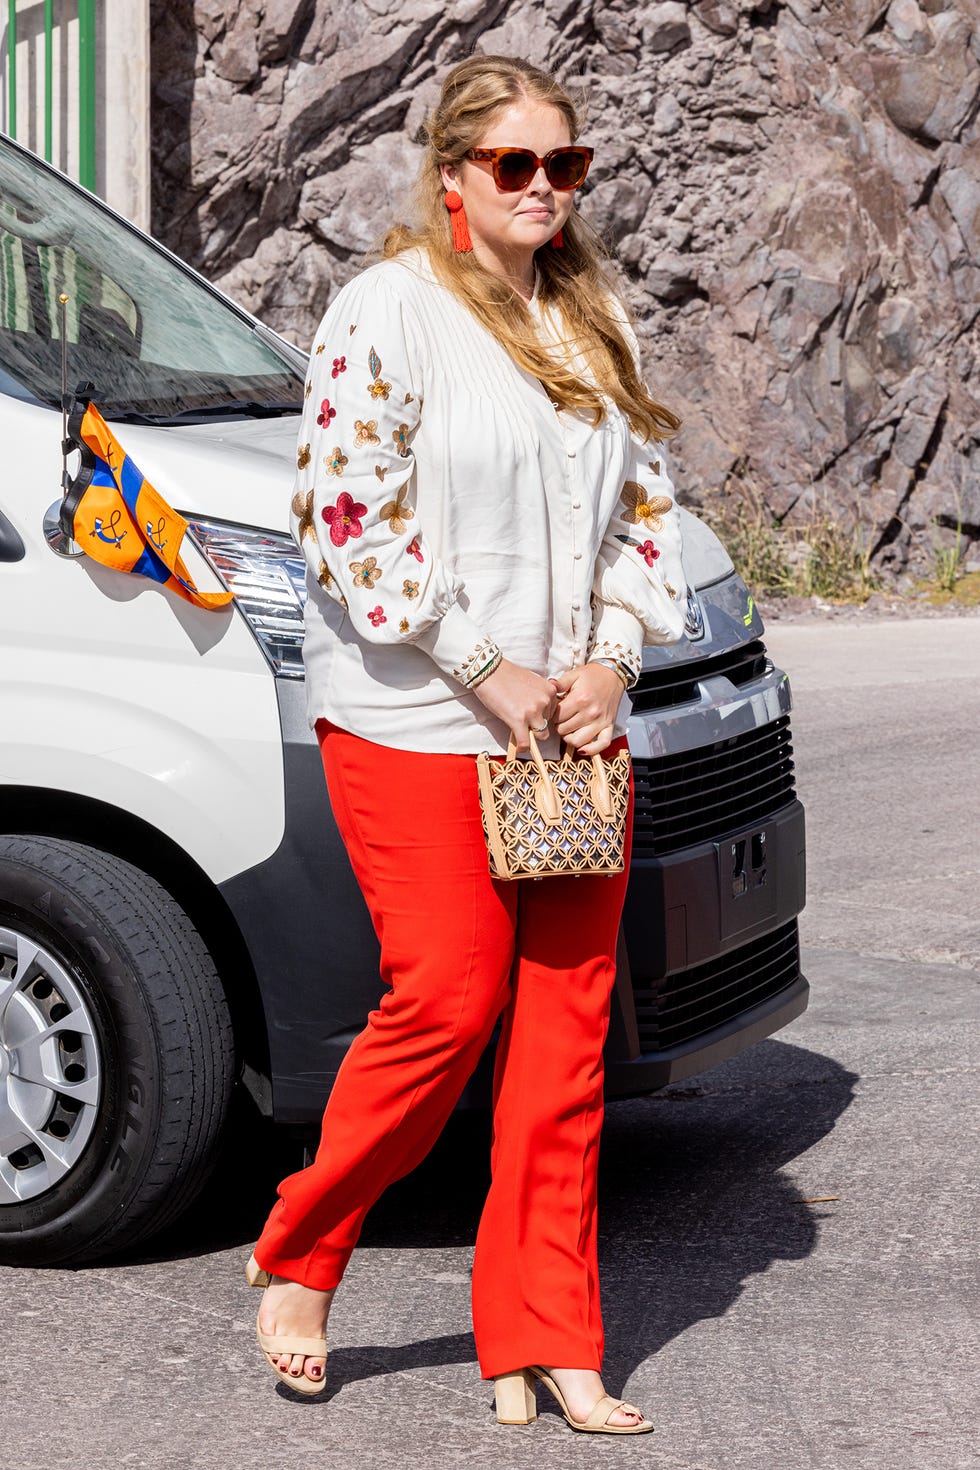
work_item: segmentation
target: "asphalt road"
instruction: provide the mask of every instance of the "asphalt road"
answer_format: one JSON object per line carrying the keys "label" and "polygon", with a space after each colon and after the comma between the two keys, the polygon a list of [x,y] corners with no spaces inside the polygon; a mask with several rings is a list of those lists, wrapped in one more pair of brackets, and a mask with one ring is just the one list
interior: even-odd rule
{"label": "asphalt road", "polygon": [[468,1266],[485,1178],[486,1122],[458,1118],[420,1171],[391,1190],[375,1211],[332,1311],[328,1393],[301,1403],[261,1366],[252,1334],[257,1295],[244,1288],[242,1267],[279,1175],[297,1158],[259,1138],[225,1166],[219,1188],[187,1223],[140,1258],[80,1271],[2,1271],[2,1470],[199,1467],[203,1470],[478,1466],[483,1470],[641,1463],[669,1470],[964,1470],[978,1465],[977,1115],[978,829],[980,825],[980,617],[921,621],[773,624],[770,651],[793,676],[799,788],[809,810],[809,905],[803,928],[812,1006],[791,1028],[724,1066],[658,1097],[610,1105],[602,1150],[601,1236],[607,1386],[644,1404],[658,1431],[637,1440],[574,1436],[540,1392],[540,1420],[526,1429],[496,1426],[490,1388],[479,1379],[469,1327]]}

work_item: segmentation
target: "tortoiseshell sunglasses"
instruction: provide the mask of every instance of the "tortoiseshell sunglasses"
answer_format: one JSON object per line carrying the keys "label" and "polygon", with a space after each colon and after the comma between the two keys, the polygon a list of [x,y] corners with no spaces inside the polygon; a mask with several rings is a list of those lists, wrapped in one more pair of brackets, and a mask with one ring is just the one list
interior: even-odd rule
{"label": "tortoiseshell sunglasses", "polygon": [[585,179],[594,154],[594,148],[575,145],[551,149],[542,159],[527,148],[510,147],[470,149],[465,156],[475,161],[491,161],[493,178],[497,188],[505,192],[517,192],[527,187],[540,166],[553,189],[564,192],[578,189]]}

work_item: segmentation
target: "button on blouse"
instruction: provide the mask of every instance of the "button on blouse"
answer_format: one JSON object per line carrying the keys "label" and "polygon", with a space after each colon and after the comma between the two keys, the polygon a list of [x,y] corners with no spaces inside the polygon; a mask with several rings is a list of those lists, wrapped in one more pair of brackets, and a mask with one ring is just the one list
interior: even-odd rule
{"label": "button on blouse", "polygon": [[[505,657],[548,677],[590,657],[610,657],[638,673],[643,643],[670,643],[682,636],[686,607],[678,514],[661,444],[634,440],[625,417],[610,403],[603,423],[593,428],[587,415],[556,410],[539,382],[516,366],[503,347],[435,277],[424,253],[416,250],[367,269],[338,292],[315,335],[299,435],[291,528],[309,566],[304,655],[310,721],[323,717],[367,739],[401,749],[469,753],[505,750],[508,732],[464,686],[499,648]],[[560,319],[535,298],[529,304],[543,338],[567,356]],[[615,733],[625,731],[625,699]]]}

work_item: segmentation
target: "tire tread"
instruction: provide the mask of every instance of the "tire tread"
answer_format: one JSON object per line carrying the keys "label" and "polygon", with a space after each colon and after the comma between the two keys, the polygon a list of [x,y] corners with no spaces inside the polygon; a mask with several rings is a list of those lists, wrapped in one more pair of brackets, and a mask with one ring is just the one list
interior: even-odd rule
{"label": "tire tread", "polygon": [[160,1117],[156,1148],[123,1212],[71,1254],[72,1261],[91,1260],[123,1245],[130,1246],[170,1225],[191,1203],[208,1176],[229,1103],[236,1070],[229,1006],[213,960],[192,922],[169,893],[153,878],[120,858],[82,844],[45,836],[0,836],[0,859],[14,860],[55,881],[82,901],[110,931],[126,963],[140,975],[142,996],[153,1025],[161,1060]]}

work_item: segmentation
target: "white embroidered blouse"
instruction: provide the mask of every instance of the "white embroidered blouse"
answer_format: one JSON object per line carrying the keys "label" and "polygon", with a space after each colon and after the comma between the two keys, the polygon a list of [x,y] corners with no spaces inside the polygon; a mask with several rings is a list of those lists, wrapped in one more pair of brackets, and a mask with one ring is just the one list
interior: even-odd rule
{"label": "white embroidered blouse", "polygon": [[[678,514],[661,444],[633,440],[626,418],[610,403],[598,428],[583,415],[556,410],[539,381],[517,367],[503,347],[435,277],[423,252],[408,252],[367,269],[340,290],[321,321],[312,351],[299,437],[291,529],[308,562],[304,655],[310,723],[321,717],[376,743],[407,750],[455,753],[506,750],[507,731],[464,686],[500,648],[505,657],[546,677],[591,658],[608,657],[639,673],[642,645],[674,642],[682,636],[687,605]],[[561,322],[534,295],[530,304],[541,330],[560,352]],[[625,694],[615,733],[624,733],[629,707]]]}

